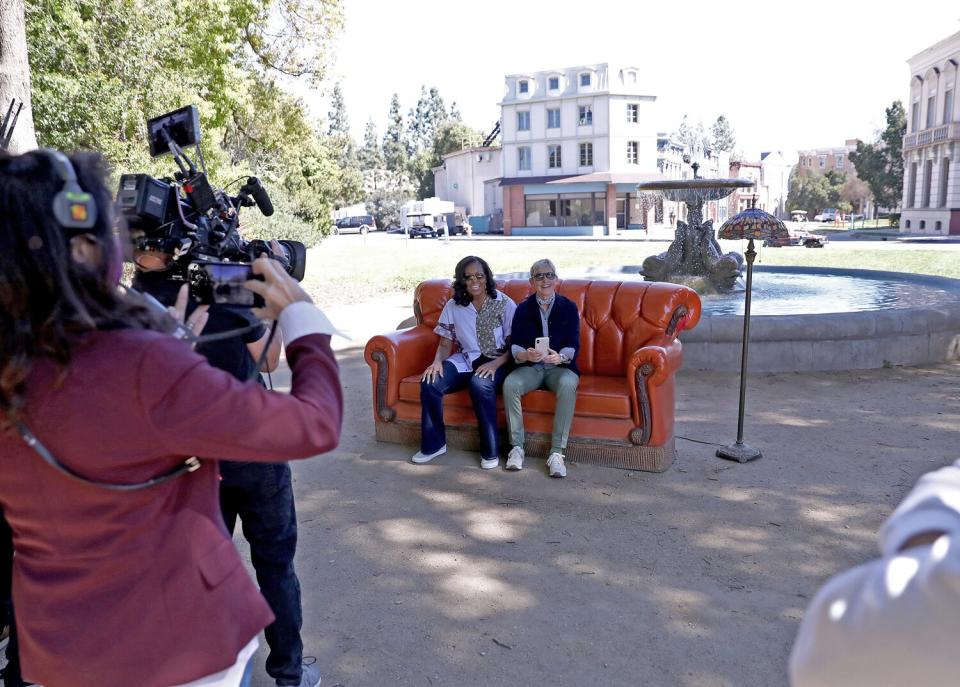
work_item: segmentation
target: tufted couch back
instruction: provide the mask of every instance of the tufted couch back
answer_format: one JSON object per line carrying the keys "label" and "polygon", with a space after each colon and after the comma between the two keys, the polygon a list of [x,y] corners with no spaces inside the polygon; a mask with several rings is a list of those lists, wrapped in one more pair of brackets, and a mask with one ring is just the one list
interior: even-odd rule
{"label": "tufted couch back", "polygon": [[[676,311],[683,303],[681,288],[674,284],[636,281],[603,281],[569,279],[558,281],[557,292],[573,301],[578,307],[581,317],[580,351],[576,361],[583,375],[618,376],[623,375],[629,355],[658,336],[676,336],[681,329],[694,327],[700,316],[699,306],[693,311]],[[414,307],[418,323],[434,328],[443,307],[452,294],[450,280],[430,280],[421,283],[416,289]],[[534,292],[527,279],[497,280],[497,288],[518,303]]]}

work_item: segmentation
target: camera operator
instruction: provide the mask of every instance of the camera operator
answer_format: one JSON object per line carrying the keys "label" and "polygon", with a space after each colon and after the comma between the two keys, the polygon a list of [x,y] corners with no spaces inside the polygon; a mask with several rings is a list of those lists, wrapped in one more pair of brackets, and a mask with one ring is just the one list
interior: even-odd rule
{"label": "camera operator", "polygon": [[[247,686],[259,631],[272,622],[273,614],[248,575],[223,523],[219,507],[217,462],[191,456],[218,456],[240,461],[275,462],[308,457],[334,449],[340,439],[342,394],[329,338],[333,327],[297,283],[274,260],[259,258],[251,269],[264,280],[245,283],[266,303],[254,315],[280,321],[294,378],[290,396],[241,383],[168,334],[166,318],[117,288],[120,254],[112,233],[112,203],[97,156],[38,151],[15,157],[0,157],[0,456],[0,505],[14,533],[13,586],[24,678],[52,687]],[[187,322],[199,326],[205,314],[198,309]]]}
{"label": "camera operator", "polygon": [[[239,516],[261,591],[275,615],[275,620],[264,632],[269,649],[265,668],[278,686],[316,687],[320,681],[318,666],[303,664],[301,587],[293,565],[297,542],[297,522],[290,466],[286,463],[266,463],[221,461],[220,504],[227,529],[232,535]],[[252,379],[264,384],[256,366],[265,346],[270,345],[263,366],[264,371],[271,372],[278,366],[282,338],[278,335],[271,339],[265,326],[246,309],[215,304],[210,306],[204,334],[217,334],[254,327],[249,331],[229,338],[198,344],[195,350],[209,361],[211,365],[227,372],[243,382]],[[135,252],[134,260],[139,267],[132,286],[152,295],[165,305],[172,306],[178,297],[179,283],[169,279],[165,271],[147,271],[157,257],[154,253],[142,255]],[[277,254],[283,249],[275,240],[270,247]]]}

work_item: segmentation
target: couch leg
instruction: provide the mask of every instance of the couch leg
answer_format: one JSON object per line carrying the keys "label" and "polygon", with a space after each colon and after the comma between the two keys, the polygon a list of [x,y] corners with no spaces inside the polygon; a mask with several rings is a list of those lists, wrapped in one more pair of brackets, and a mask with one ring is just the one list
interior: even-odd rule
{"label": "couch leg", "polygon": [[391,422],[395,419],[396,413],[395,409],[386,406],[385,399],[387,395],[388,375],[388,369],[385,352],[381,350],[376,350],[371,353],[371,357],[377,365],[376,384],[376,412],[379,419],[384,422]]}
{"label": "couch leg", "polygon": [[649,396],[647,392],[647,379],[654,371],[653,365],[649,363],[644,363],[637,368],[635,375],[635,383],[639,409],[642,425],[631,430],[629,437],[632,443],[639,446],[643,446],[649,443],[652,431],[651,410]]}

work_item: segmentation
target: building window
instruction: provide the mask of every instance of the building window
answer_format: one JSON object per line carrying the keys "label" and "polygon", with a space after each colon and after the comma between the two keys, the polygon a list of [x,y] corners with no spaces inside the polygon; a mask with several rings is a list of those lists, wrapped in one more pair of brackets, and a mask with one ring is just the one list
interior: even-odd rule
{"label": "building window", "polygon": [[561,124],[561,116],[560,118],[561,110],[558,108],[554,109],[547,109],[547,128],[560,128]]}
{"label": "building window", "polygon": [[840,155],[837,155],[835,165],[836,165],[836,169],[843,169],[844,167],[844,156]]}
{"label": "building window", "polygon": [[939,193],[939,198],[938,207],[946,207],[947,203],[947,198],[948,182],[950,170],[950,158],[943,158],[941,162]]}
{"label": "building window", "polygon": [[906,206],[909,207],[917,207],[916,202],[916,180],[918,168],[917,163],[911,163],[908,180]]}
{"label": "building window", "polygon": [[593,165],[593,143],[581,143],[579,147],[580,157],[580,167],[589,167]]}
{"label": "building window", "polygon": [[915,132],[919,130],[919,101],[915,101],[912,106],[911,117],[911,132]]}
{"label": "building window", "polygon": [[935,222],[935,229],[938,233],[942,230],[942,222],[938,220],[938,221]]}
{"label": "building window", "polygon": [[605,224],[606,200],[606,193],[582,193],[572,194],[525,195],[525,226],[545,226],[549,227],[576,226],[596,226]]}
{"label": "building window", "polygon": [[925,229],[925,220],[920,220],[919,228],[922,230]]}
{"label": "building window", "polygon": [[628,83],[633,84],[637,84],[637,72],[633,71],[627,71],[627,79]]}
{"label": "building window", "polygon": [[821,155],[820,157],[819,155],[819,166],[822,170],[826,168],[826,157],[825,155]]}
{"label": "building window", "polygon": [[559,77],[553,76],[555,77],[549,77],[548,82],[548,86],[549,90],[559,90]]}
{"label": "building window", "polygon": [[592,125],[592,105],[585,105],[583,106],[579,106],[579,126],[585,126]]}
{"label": "building window", "polygon": [[530,147],[523,146],[518,148],[518,170],[523,171],[529,171],[531,168],[531,162]]}
{"label": "building window", "polygon": [[907,219],[909,220],[906,220],[906,224],[905,228],[910,230],[911,226],[911,220]]}
{"label": "building window", "polygon": [[935,118],[936,98],[935,94],[931,94],[928,98],[927,107],[926,128],[932,128],[935,124]]}
{"label": "building window", "polygon": [[638,104],[627,104],[627,123],[638,123],[638,114],[639,108]]}
{"label": "building window", "polygon": [[638,153],[639,149],[639,145],[637,141],[627,141],[627,164],[639,164],[639,157]]}
{"label": "building window", "polygon": [[953,102],[953,90],[951,89],[944,92],[944,109],[942,122],[945,124],[950,122],[954,119],[952,118]]}
{"label": "building window", "polygon": [[921,207],[930,207],[931,194],[932,170],[933,160],[925,160],[923,174],[924,174],[922,192]]}
{"label": "building window", "polygon": [[581,73],[580,76],[580,87],[589,87],[591,84],[591,75],[588,73]]}
{"label": "building window", "polygon": [[530,127],[530,111],[518,111],[517,114],[517,129],[520,131],[529,131]]}
{"label": "building window", "polygon": [[529,89],[529,82],[525,80],[521,80],[519,83],[519,93],[524,94],[528,93]]}
{"label": "building window", "polygon": [[554,169],[558,169],[562,167],[561,146],[559,145],[548,145],[548,168]]}

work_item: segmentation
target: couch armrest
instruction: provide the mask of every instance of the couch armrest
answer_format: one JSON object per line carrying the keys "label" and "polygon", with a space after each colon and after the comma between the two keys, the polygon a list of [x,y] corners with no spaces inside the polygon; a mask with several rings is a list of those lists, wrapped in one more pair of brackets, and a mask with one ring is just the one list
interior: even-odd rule
{"label": "couch armrest", "polygon": [[671,336],[659,336],[635,351],[627,361],[626,375],[631,396],[631,404],[635,426],[630,435],[631,442],[638,445],[661,445],[672,436],[674,421],[674,376],[682,363],[682,347],[679,340]]}
{"label": "couch armrest", "polygon": [[685,286],[663,282],[653,282],[648,287],[641,306],[641,314],[646,320],[671,336],[677,336],[680,330],[694,328],[700,319],[702,308],[699,296],[693,289]]}
{"label": "couch armrest", "polygon": [[375,336],[369,340],[365,348],[364,357],[371,370],[375,419],[387,422],[392,421],[396,415],[394,408],[398,400],[400,382],[403,378],[423,371],[434,357],[440,338],[431,328],[425,325],[418,325],[410,329]]}

